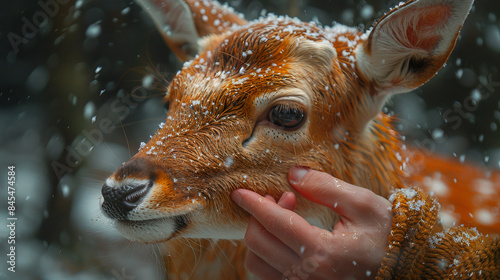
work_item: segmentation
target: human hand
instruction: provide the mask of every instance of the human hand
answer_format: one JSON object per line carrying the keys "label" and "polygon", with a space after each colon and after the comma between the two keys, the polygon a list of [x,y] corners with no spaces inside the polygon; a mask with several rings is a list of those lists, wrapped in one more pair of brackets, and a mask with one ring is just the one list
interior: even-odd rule
{"label": "human hand", "polygon": [[346,278],[367,279],[375,277],[384,256],[392,221],[391,202],[367,189],[351,185],[324,173],[295,166],[289,173],[289,184],[300,194],[313,202],[328,207],[342,217],[331,232],[311,225],[304,219],[293,211],[296,202],[294,194],[290,192],[284,193],[277,204],[270,196],[263,197],[249,190],[239,189],[232,193],[232,200],[252,215],[245,236],[245,243],[249,250],[245,264],[248,270],[261,279],[342,279]]}

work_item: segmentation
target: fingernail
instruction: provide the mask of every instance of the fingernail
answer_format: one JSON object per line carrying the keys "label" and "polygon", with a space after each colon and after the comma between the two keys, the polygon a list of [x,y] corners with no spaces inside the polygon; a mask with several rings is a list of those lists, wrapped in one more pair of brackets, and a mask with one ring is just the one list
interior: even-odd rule
{"label": "fingernail", "polygon": [[306,167],[293,167],[290,172],[289,175],[289,179],[290,183],[297,186],[302,180],[304,176],[308,173],[310,169]]}
{"label": "fingernail", "polygon": [[242,201],[242,198],[238,191],[233,191],[231,195],[231,199],[237,204],[240,205]]}
{"label": "fingernail", "polygon": [[289,192],[284,192],[280,198],[279,200],[284,199],[282,198],[286,198],[284,197],[287,196]]}

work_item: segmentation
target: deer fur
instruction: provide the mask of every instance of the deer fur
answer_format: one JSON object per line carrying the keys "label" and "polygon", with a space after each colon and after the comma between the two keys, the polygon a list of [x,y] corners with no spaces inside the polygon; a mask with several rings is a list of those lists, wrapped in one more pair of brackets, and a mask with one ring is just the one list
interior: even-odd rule
{"label": "deer fur", "polygon": [[[380,112],[385,101],[392,95],[412,90],[429,80],[445,63],[455,44],[461,27],[472,5],[472,0],[430,0],[410,1],[390,11],[367,32],[341,25],[325,28],[295,19],[270,15],[249,23],[229,8],[210,1],[138,1],[151,17],[168,45],[182,61],[187,61],[168,86],[165,99],[170,103],[166,120],[148,143],[106,181],[106,185],[116,189],[127,184],[153,184],[150,191],[124,219],[114,219],[115,227],[129,240],[150,243],[167,242],[165,260],[169,276],[175,279],[244,279],[248,276],[242,264],[247,252],[242,240],[250,216],[231,201],[230,193],[238,188],[246,188],[263,195],[268,194],[278,199],[284,191],[294,191],[288,186],[286,174],[292,166],[305,166],[325,172],[353,184],[368,188],[387,198],[391,189],[422,184],[423,178],[436,171],[445,160],[423,158],[422,153],[406,147],[393,126],[395,119]],[[331,230],[339,218],[334,212],[298,196],[296,212],[316,226]],[[276,105],[301,111],[305,120],[298,128],[285,129],[271,122],[269,115]],[[486,180],[500,180],[496,174]]]}

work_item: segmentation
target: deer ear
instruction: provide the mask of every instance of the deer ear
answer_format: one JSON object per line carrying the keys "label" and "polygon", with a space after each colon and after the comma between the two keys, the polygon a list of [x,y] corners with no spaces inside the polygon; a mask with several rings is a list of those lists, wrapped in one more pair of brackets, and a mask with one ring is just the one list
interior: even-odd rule
{"label": "deer ear", "polygon": [[356,53],[357,65],[362,75],[374,84],[377,91],[387,94],[407,92],[423,84],[435,75],[438,70],[444,65],[455,45],[460,30],[471,8],[473,0],[411,0],[392,10],[379,20],[367,34],[366,40],[357,46]]}
{"label": "deer ear", "polygon": [[185,61],[193,58],[200,52],[200,48],[198,44],[199,39],[204,36],[214,34],[219,34],[224,32],[234,25],[242,25],[247,22],[227,6],[223,6],[214,1],[182,0],[135,0],[148,14],[151,17],[167,44],[181,61]]}

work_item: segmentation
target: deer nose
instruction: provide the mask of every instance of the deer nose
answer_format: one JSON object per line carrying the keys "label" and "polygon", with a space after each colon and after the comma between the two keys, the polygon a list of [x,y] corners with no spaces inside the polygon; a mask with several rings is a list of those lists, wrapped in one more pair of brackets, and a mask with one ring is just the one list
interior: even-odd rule
{"label": "deer nose", "polygon": [[103,200],[102,208],[104,211],[110,218],[120,220],[127,220],[128,213],[139,205],[142,198],[147,195],[153,184],[154,183],[150,182],[146,184],[136,184],[138,185],[129,184],[117,187],[113,187],[106,185],[103,186],[101,192],[102,192]]}

